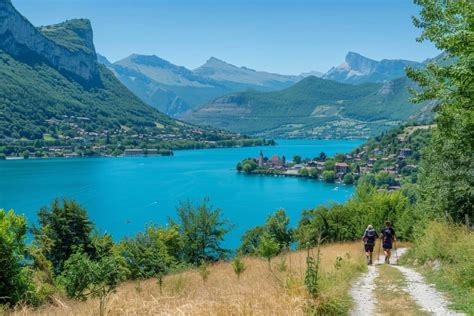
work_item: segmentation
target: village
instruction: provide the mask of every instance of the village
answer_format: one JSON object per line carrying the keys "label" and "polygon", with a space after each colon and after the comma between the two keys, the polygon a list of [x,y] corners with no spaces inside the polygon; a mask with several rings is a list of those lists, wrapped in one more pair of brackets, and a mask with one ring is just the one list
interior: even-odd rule
{"label": "village", "polygon": [[359,148],[351,154],[338,154],[331,158],[327,157],[325,153],[320,153],[318,157],[302,159],[299,155],[295,155],[290,162],[285,156],[274,155],[270,157],[266,157],[262,150],[257,157],[244,160],[236,165],[237,171],[252,174],[297,177],[316,179],[329,183],[343,183],[349,185],[354,184],[362,175],[366,177],[381,190],[394,191],[400,189],[400,185],[403,180],[410,177],[414,173],[416,174],[417,166],[413,158],[413,150],[410,148],[400,148],[398,152],[389,154],[385,151],[378,148],[371,149],[367,148]]}

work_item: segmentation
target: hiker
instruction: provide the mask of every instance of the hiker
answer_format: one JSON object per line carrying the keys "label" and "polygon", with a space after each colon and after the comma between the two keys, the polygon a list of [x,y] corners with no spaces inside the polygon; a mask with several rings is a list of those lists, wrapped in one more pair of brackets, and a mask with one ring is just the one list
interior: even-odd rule
{"label": "hiker", "polygon": [[391,250],[393,241],[396,241],[395,231],[394,230],[391,226],[391,222],[390,221],[386,221],[385,223],[385,227],[381,229],[381,237],[383,241],[383,248],[385,256],[385,263],[390,264]]}
{"label": "hiker", "polygon": [[376,231],[374,230],[372,225],[368,225],[367,229],[366,229],[362,238],[362,239],[364,243],[365,253],[366,251],[367,264],[370,265],[372,264],[372,257],[376,239],[379,237]]}

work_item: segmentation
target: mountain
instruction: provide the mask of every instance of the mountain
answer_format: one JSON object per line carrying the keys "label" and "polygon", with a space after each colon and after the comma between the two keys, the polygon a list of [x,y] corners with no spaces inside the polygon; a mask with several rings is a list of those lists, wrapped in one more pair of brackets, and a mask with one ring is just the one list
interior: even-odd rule
{"label": "mountain", "polygon": [[384,59],[380,61],[376,61],[365,57],[359,54],[352,52],[350,52],[346,55],[345,62],[338,66],[330,69],[327,73],[322,76],[323,79],[327,79],[345,83],[358,84],[370,82],[377,82],[377,83],[398,78],[405,76],[405,67],[410,66],[416,68],[423,67],[423,63],[404,60],[392,60]]}
{"label": "mountain", "polygon": [[176,142],[194,142],[227,139],[235,139],[236,135],[211,129],[203,129],[174,120],[144,103],[118,81],[108,69],[98,63],[93,41],[93,32],[89,21],[82,19],[71,20],[58,24],[36,28],[14,8],[10,0],[0,0],[0,153],[8,148],[27,148],[31,146],[42,148],[48,145],[44,141],[54,145],[82,146],[91,147],[100,143],[115,144],[123,149],[123,145],[138,146],[144,140],[148,140],[148,146],[166,142],[167,147],[175,147]]}
{"label": "mountain", "polygon": [[300,74],[300,77],[304,78],[307,77],[312,76],[320,78],[324,75],[324,73],[317,71],[308,71],[310,72],[305,72]]}
{"label": "mountain", "polygon": [[227,82],[251,85],[254,89],[260,87],[264,90],[276,90],[288,87],[302,79],[300,76],[292,76],[276,74],[262,71],[258,71],[245,67],[239,67],[225,62],[214,57],[211,57],[206,63],[193,71],[194,73],[203,77],[213,79],[220,82]]}
{"label": "mountain", "polygon": [[243,67],[238,67],[213,58],[209,59],[205,64],[194,70],[190,70],[184,67],[175,65],[157,56],[147,56],[134,54],[124,59],[112,64],[99,55],[98,60],[112,70],[118,79],[146,103],[171,116],[178,117],[185,113],[218,97],[228,93],[253,89],[267,91],[289,87],[303,77],[296,76],[287,76],[257,71]]}
{"label": "mountain", "polygon": [[249,91],[225,95],[194,111],[187,114],[182,118],[190,122],[204,124],[239,132],[268,137],[321,138],[364,138],[408,120],[431,120],[430,105],[424,104],[413,105],[408,100],[410,96],[406,86],[415,86],[406,77],[381,83],[369,83],[358,85],[345,84],[312,76],[304,79],[289,88],[280,91],[270,92]]}

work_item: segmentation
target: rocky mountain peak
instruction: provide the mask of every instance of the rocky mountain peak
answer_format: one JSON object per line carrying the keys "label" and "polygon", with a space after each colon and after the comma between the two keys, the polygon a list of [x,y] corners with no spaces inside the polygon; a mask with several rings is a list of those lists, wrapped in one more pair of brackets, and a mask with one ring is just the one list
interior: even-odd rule
{"label": "rocky mountain peak", "polygon": [[45,62],[59,71],[66,73],[89,84],[99,80],[99,73],[97,63],[97,58],[93,42],[93,35],[92,28],[89,21],[84,19],[79,19],[69,20],[59,24],[36,28],[25,18],[17,11],[9,0],[0,0],[0,49],[9,54],[18,58],[27,60],[40,60]]}

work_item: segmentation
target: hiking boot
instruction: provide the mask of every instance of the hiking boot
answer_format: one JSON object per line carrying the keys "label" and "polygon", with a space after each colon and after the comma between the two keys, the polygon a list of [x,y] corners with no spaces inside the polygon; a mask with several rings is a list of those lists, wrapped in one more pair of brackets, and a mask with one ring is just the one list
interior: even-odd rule
{"label": "hiking boot", "polygon": [[369,263],[367,264],[372,265],[373,261],[372,263],[372,258],[370,258],[369,261]]}

